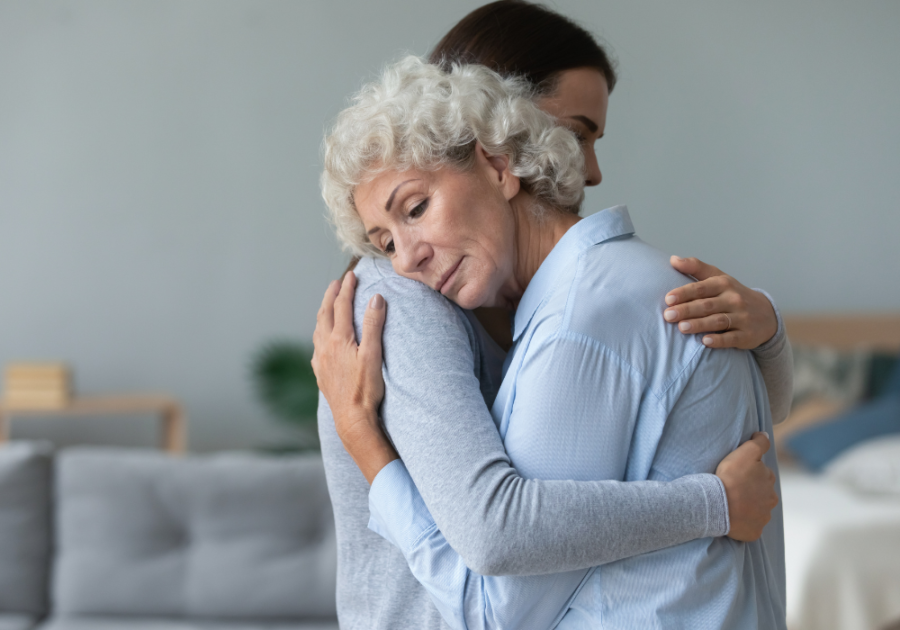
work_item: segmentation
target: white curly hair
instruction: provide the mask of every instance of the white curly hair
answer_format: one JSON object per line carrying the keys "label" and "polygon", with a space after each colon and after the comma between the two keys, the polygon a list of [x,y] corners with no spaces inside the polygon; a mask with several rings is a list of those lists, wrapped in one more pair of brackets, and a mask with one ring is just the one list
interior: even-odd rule
{"label": "white curly hair", "polygon": [[533,88],[524,78],[504,77],[481,65],[454,65],[448,72],[415,56],[409,56],[385,68],[379,79],[364,86],[353,98],[353,104],[341,112],[324,142],[324,170],[321,177],[322,194],[341,245],[354,255],[385,255],[369,241],[354,203],[354,188],[388,170],[434,170],[447,166],[465,170],[474,164],[475,141],[479,141],[488,154],[508,156],[511,173],[520,178],[521,186],[534,197],[533,211],[540,217],[549,208],[578,214],[583,197],[584,177],[583,153],[574,135],[535,105]]}

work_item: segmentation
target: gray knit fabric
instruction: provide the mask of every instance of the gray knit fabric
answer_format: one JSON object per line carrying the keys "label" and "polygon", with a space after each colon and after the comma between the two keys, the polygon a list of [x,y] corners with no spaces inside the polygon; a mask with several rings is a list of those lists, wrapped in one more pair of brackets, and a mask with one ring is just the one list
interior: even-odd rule
{"label": "gray knit fabric", "polygon": [[[671,483],[643,482],[624,484],[606,481],[586,482],[525,480],[511,468],[488,408],[500,383],[499,355],[470,316],[424,285],[396,275],[385,260],[363,259],[355,271],[359,281],[354,305],[358,336],[367,300],[376,292],[385,296],[388,317],[383,335],[386,393],[381,411],[387,430],[443,534],[472,569],[485,574],[539,574],[584,568],[706,536],[724,535],[728,529],[721,483],[712,475],[692,475]],[[446,628],[422,586],[413,578],[400,551],[368,529],[368,484],[340,443],[327,403],[320,397],[319,428],[328,483],[335,512],[338,548],[338,613],[342,628]]]}
{"label": "gray knit fabric", "polygon": [[766,296],[774,308],[778,322],[778,327],[775,335],[766,343],[753,350],[754,357],[761,370],[768,394],[772,416],[773,424],[777,424],[786,419],[790,412],[793,396],[793,355],[791,347],[781,315],[774,301],[768,293],[760,289],[755,289]]}

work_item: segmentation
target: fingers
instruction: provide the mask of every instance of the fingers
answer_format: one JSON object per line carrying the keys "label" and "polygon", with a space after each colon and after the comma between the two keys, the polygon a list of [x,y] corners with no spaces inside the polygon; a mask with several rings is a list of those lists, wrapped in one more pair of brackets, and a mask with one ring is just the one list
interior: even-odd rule
{"label": "fingers", "polygon": [[711,332],[725,332],[737,326],[734,320],[738,318],[730,313],[717,313],[717,314],[697,319],[689,319],[678,322],[678,327],[679,331],[685,334],[695,334]]}
{"label": "fingers", "polygon": [[[663,313],[664,319],[672,323],[688,320],[701,318],[716,314],[724,314],[743,313],[739,308],[739,297],[729,292],[721,293],[715,292],[712,297],[696,297],[687,302],[666,308]],[[703,293],[710,293],[710,287],[700,288]],[[721,330],[719,327],[712,330]],[[737,323],[732,319],[732,324]],[[704,283],[695,283],[699,285]]]}
{"label": "fingers", "polygon": [[746,335],[739,331],[730,331],[711,335],[704,335],[701,341],[707,347],[717,349],[732,348],[749,349],[745,340]]}
{"label": "fingers", "polygon": [[386,316],[385,302],[381,294],[374,294],[370,300],[365,313],[363,324],[362,337],[359,347],[360,357],[367,362],[377,363],[379,369],[382,362],[382,333]]}
{"label": "fingers", "polygon": [[762,453],[759,459],[761,460],[762,455],[770,449],[771,445],[771,441],[768,434],[765,432],[755,432],[751,437],[751,441],[758,445],[758,447],[762,449]]}
{"label": "fingers", "polygon": [[351,339],[355,340],[355,333],[353,325],[353,298],[355,293],[356,279],[355,275],[352,271],[346,273],[341,284],[339,293],[334,303],[334,332],[345,339]]}
{"label": "fingers", "polygon": [[670,263],[675,269],[684,274],[692,276],[698,280],[704,280],[711,277],[725,275],[721,270],[694,257],[686,258],[681,258],[677,256],[670,256]]}
{"label": "fingers", "polygon": [[340,283],[336,280],[330,283],[325,293],[317,315],[317,321],[316,332],[323,332],[329,335],[334,325],[334,303],[340,288]]}
{"label": "fingers", "polygon": [[770,441],[765,432],[756,432],[745,442],[736,449],[727,455],[720,463],[720,467],[724,464],[744,466],[748,462],[760,462],[763,456],[770,449]]}
{"label": "fingers", "polygon": [[680,304],[686,303],[704,298],[709,298],[718,296],[728,289],[730,284],[730,276],[719,275],[701,281],[690,283],[669,292],[665,297],[666,304],[671,307]]}
{"label": "fingers", "polygon": [[765,453],[769,450],[771,443],[767,434],[763,432],[757,432],[752,435],[751,439],[740,445],[732,454],[736,457],[750,459],[753,461],[760,461]]}

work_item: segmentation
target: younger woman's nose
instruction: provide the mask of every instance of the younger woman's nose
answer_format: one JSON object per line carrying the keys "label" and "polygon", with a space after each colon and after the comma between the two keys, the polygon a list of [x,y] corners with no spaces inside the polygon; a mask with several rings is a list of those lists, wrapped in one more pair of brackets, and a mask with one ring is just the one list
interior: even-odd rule
{"label": "younger woman's nose", "polygon": [[592,147],[585,151],[585,186],[596,186],[600,184],[602,180],[602,174],[600,170],[596,154]]}

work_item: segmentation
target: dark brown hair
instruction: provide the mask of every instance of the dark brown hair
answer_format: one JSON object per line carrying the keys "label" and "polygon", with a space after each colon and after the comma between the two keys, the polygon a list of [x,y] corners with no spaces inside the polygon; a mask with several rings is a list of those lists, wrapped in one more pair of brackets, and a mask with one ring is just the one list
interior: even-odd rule
{"label": "dark brown hair", "polygon": [[551,93],[560,72],[583,67],[595,68],[604,75],[609,91],[613,90],[617,79],[614,66],[605,51],[587,31],[569,19],[543,6],[522,0],[498,0],[474,10],[457,23],[442,39],[429,56],[429,62],[448,67],[454,63],[475,63],[485,65],[503,75],[517,74],[527,78],[540,92]]}

